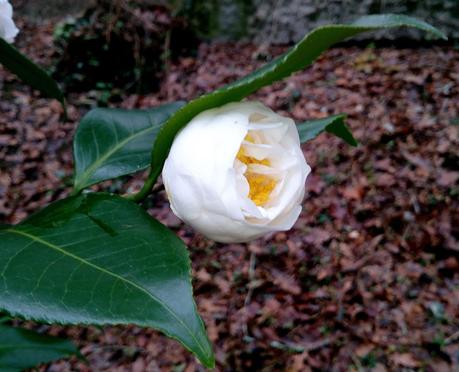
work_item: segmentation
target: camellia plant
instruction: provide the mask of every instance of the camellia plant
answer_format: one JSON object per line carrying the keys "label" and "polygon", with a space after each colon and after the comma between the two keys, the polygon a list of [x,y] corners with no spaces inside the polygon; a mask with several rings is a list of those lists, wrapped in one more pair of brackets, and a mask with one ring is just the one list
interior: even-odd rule
{"label": "camellia plant", "polygon": [[[134,324],[157,329],[180,342],[195,355],[205,367],[213,367],[215,362],[211,345],[193,299],[190,262],[186,246],[175,234],[152,217],[139,205],[151,192],[161,172],[173,213],[212,240],[223,242],[246,242],[269,232],[290,229],[300,214],[306,179],[310,169],[299,146],[324,131],[334,134],[355,147],[357,143],[345,124],[345,114],[295,124],[292,119],[280,116],[260,103],[244,101],[245,97],[310,65],[321,53],[334,44],[363,32],[403,26],[418,28],[440,38],[446,38],[441,32],[425,22],[403,15],[370,15],[347,25],[326,25],[313,30],[287,52],[246,77],[187,103],[175,102],[145,110],[128,110],[105,108],[94,108],[82,119],[76,131],[73,144],[75,167],[73,191],[71,197],[55,202],[15,226],[0,226],[0,309],[11,315],[46,323],[107,325],[112,324]],[[6,41],[0,38],[0,62],[27,83],[65,104],[62,93],[46,73],[31,62]],[[135,194],[123,195],[88,191],[91,185],[147,169],[149,173],[141,190]]]}

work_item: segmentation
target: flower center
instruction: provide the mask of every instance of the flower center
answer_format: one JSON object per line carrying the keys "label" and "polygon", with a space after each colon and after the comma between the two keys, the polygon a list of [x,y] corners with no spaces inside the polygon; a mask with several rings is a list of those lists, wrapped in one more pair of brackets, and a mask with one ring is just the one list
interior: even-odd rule
{"label": "flower center", "polygon": [[[242,144],[237,154],[236,158],[247,166],[247,169],[244,174],[249,185],[249,193],[248,197],[258,206],[264,205],[269,199],[271,193],[277,184],[275,179],[264,174],[257,173],[251,169],[250,165],[259,165],[270,166],[271,162],[267,159],[260,160],[248,155],[247,154],[244,148],[244,144]],[[248,134],[244,140],[248,142],[254,143],[253,137]]]}

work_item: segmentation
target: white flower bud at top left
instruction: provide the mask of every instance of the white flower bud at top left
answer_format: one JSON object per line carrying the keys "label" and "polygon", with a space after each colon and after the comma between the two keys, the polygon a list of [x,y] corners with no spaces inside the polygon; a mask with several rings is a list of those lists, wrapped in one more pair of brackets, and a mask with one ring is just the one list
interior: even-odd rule
{"label": "white flower bud at top left", "polygon": [[12,43],[19,31],[14,22],[12,18],[13,10],[11,5],[8,0],[0,0],[0,37],[6,40],[7,42]]}
{"label": "white flower bud at top left", "polygon": [[196,116],[175,138],[163,170],[163,179],[173,212],[181,219],[209,238],[221,242],[246,242],[274,231],[284,231],[290,229],[296,221],[301,211],[301,205],[305,189],[305,181],[310,169],[301,150],[298,132],[292,119],[280,116],[259,102],[241,102],[227,104],[221,107],[205,111]]}

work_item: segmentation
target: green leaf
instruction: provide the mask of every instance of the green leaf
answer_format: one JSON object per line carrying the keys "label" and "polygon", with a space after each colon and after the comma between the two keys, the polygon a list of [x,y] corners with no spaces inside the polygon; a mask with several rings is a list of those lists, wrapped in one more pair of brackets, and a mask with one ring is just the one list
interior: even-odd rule
{"label": "green leaf", "polygon": [[26,57],[10,44],[0,37],[0,63],[10,71],[19,77],[24,82],[28,84],[33,88],[38,90],[47,97],[54,98],[60,101],[65,109],[65,97],[55,81],[40,67]]}
{"label": "green leaf", "polygon": [[169,230],[151,217],[136,204],[114,195],[88,193],[56,202],[18,225],[0,230],[0,278],[0,308],[14,315],[45,322],[80,324],[136,324],[147,327],[153,327],[178,340],[198,357],[205,366],[211,367],[214,363],[212,349],[206,335],[203,323],[197,312],[193,298],[190,280],[190,262],[185,244]]}
{"label": "green leaf", "polygon": [[176,134],[194,117],[202,111],[223,105],[229,102],[239,101],[259,89],[289,76],[293,73],[310,65],[320,54],[331,46],[350,37],[366,31],[405,26],[412,27],[427,31],[440,38],[447,38],[442,32],[427,23],[408,16],[386,14],[388,15],[372,15],[363,17],[348,25],[328,25],[317,28],[308,34],[304,38],[285,54],[277,58],[253,73],[239,80],[220,89],[193,100],[172,116],[162,128],[156,139],[152,154],[152,173],[159,174]]}
{"label": "green leaf", "polygon": [[4,323],[10,321],[12,318],[9,316],[4,316],[0,315],[0,323]]}
{"label": "green leaf", "polygon": [[344,140],[348,144],[353,146],[357,146],[358,142],[357,142],[348,128],[345,124],[345,120],[346,116],[341,114],[342,115],[336,115],[325,118],[306,121],[297,125],[301,143],[304,143],[316,137],[321,133],[325,131],[331,133]]}
{"label": "green leaf", "polygon": [[161,127],[168,118],[182,106],[184,102],[176,102],[148,110],[130,110],[106,108],[96,108],[87,113],[80,123],[74,138],[75,175],[74,186],[77,191],[96,183],[142,170],[149,166],[151,150],[155,139]]}
{"label": "green leaf", "polygon": [[32,331],[3,325],[0,325],[0,371],[5,372],[21,371],[27,368],[31,368],[42,363],[46,363],[80,353],[70,341],[37,333]]}

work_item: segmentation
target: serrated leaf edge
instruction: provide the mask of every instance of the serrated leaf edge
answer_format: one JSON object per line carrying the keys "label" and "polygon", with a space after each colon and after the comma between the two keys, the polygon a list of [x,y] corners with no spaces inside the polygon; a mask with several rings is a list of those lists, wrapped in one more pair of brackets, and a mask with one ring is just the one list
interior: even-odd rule
{"label": "serrated leaf edge", "polygon": [[[191,330],[175,313],[169,306],[141,286],[117,274],[111,272],[101,267],[70,253],[55,245],[31,234],[20,230],[16,230],[9,228],[1,231],[19,235],[46,246],[76,260],[84,263],[91,267],[126,283],[130,285],[144,293],[165,309],[176,319],[192,338],[201,350],[203,356],[205,356],[210,359],[202,361],[205,366],[211,368],[215,363],[213,355],[209,355],[204,346],[200,343]],[[176,336],[169,334],[169,332],[162,328],[156,326],[153,328],[157,329],[169,337],[176,340],[192,353],[194,352]],[[49,319],[37,317],[26,317],[29,319],[50,321],[56,323],[54,319]],[[205,332],[205,327],[202,319],[198,314],[199,321],[204,334]],[[20,313],[15,313],[6,309],[4,310],[11,314],[22,316]],[[194,310],[198,313],[196,304],[193,297],[193,301]],[[188,279],[191,286],[191,272],[189,272]],[[189,267],[191,267],[191,262],[189,257],[187,254]],[[111,325],[118,324],[126,324],[121,322],[119,323],[106,323]],[[87,323],[78,323],[81,324],[93,324],[89,322]],[[145,322],[145,326],[152,326]],[[60,324],[67,324],[64,322],[58,322]]]}

